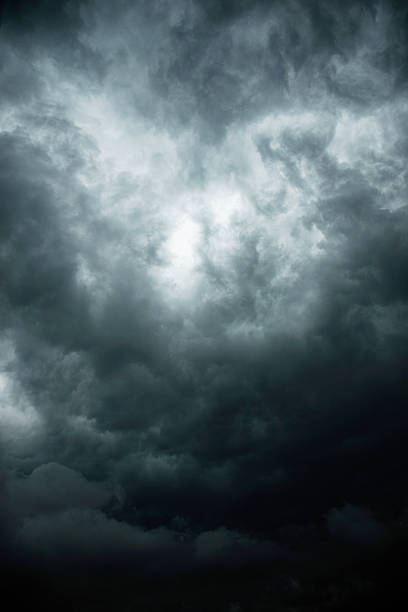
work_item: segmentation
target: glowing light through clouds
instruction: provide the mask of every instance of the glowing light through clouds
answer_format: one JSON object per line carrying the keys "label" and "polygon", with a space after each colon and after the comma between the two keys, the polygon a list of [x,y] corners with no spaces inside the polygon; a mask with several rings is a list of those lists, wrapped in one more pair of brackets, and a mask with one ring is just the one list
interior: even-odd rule
{"label": "glowing light through clouds", "polygon": [[[65,586],[72,571],[106,572],[107,581],[121,575],[126,586],[109,609],[161,609],[160,593],[141,595],[151,587],[142,578],[160,575],[165,580],[205,570],[209,577],[242,570],[242,580],[216,581],[230,593],[216,603],[191,593],[173,609],[249,610],[294,608],[318,590],[322,609],[353,600],[359,579],[376,601],[377,584],[387,585],[387,574],[361,564],[361,577],[344,582],[351,560],[372,551],[397,573],[396,539],[403,541],[406,517],[408,306],[407,196],[408,180],[407,9],[395,0],[269,1],[207,0],[98,1],[94,0],[7,0],[2,3],[0,37],[0,359],[0,560],[11,574],[60,571]],[[340,582],[326,592],[319,581],[321,567],[328,567]],[[251,571],[260,567],[260,595],[244,598],[255,589]],[[141,591],[125,582],[138,574]],[[234,581],[237,596],[228,591]]]}

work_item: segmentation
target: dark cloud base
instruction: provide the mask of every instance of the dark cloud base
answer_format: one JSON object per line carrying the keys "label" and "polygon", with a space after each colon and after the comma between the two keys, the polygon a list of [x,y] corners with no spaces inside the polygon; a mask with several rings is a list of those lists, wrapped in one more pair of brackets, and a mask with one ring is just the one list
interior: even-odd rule
{"label": "dark cloud base", "polygon": [[403,605],[407,597],[404,563],[407,534],[399,531],[393,546],[362,553],[355,549],[336,548],[324,554],[314,554],[313,562],[303,560],[245,565],[239,568],[214,569],[180,573],[172,576],[141,577],[134,569],[125,568],[96,571],[59,573],[9,566],[2,570],[3,596],[19,609],[38,607],[44,610],[54,610],[56,606],[61,610],[119,610],[140,609],[148,611],[224,611],[261,612],[272,609],[283,610],[356,610],[366,609],[379,610]]}
{"label": "dark cloud base", "polygon": [[407,596],[404,575],[407,510],[408,216],[408,172],[407,7],[400,1],[285,2],[193,1],[116,2],[4,0],[0,14],[0,552],[2,583],[15,608],[78,610],[333,610],[392,609]]}

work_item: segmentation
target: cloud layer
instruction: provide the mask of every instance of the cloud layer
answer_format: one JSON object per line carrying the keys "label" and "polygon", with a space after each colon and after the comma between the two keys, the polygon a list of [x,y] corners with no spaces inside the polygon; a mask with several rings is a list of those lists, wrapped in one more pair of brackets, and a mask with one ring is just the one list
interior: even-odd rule
{"label": "cloud layer", "polygon": [[5,501],[0,517],[6,548],[20,559],[144,564],[145,569],[271,560],[306,546],[302,541],[350,540],[362,545],[385,539],[389,523],[406,508],[406,397],[408,262],[407,172],[408,128],[406,9],[394,2],[175,2],[5,2],[1,17],[0,126],[0,393],[1,485]]}

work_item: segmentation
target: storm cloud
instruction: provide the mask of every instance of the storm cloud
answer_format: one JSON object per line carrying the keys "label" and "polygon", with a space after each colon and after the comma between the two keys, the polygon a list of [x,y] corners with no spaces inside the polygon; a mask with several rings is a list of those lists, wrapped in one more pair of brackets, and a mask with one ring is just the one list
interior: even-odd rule
{"label": "storm cloud", "polygon": [[[145,575],[260,565],[300,557],[315,560],[335,550],[371,550],[393,541],[397,523],[406,514],[408,313],[408,179],[407,10],[396,2],[313,2],[167,1],[9,1],[2,2],[0,36],[0,490],[3,499],[0,523],[4,561],[22,567],[134,567]],[[285,579],[279,588],[301,597],[297,579]]]}

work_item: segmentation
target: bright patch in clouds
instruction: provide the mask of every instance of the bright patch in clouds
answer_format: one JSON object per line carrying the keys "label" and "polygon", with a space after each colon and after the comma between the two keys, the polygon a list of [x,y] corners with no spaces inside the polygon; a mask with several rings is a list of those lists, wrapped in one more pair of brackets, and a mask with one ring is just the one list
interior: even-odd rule
{"label": "bright patch in clouds", "polygon": [[196,287],[197,283],[197,271],[200,261],[200,253],[199,251],[202,239],[201,228],[198,223],[186,215],[181,215],[170,229],[168,237],[161,248],[162,263],[157,272],[156,276],[161,284],[161,289],[165,291],[169,296],[180,298],[186,298],[190,296]]}
{"label": "bright patch in clouds", "polygon": [[3,372],[0,375],[0,438],[7,444],[18,445],[26,443],[28,438],[37,433],[41,426],[42,420],[36,409],[30,404],[21,387],[10,375]]}
{"label": "bright patch in clouds", "polygon": [[15,370],[17,366],[15,351],[13,344],[8,338],[5,337],[0,339],[0,440],[7,445],[13,448],[17,448],[27,443],[28,439],[35,435],[40,431],[42,424],[42,419],[35,407],[31,404],[15,374]]}
{"label": "bright patch in clouds", "polygon": [[174,267],[186,270],[191,270],[193,266],[197,263],[197,247],[200,237],[200,226],[188,217],[182,217],[176,225],[166,244],[166,248],[169,254],[171,263]]}

